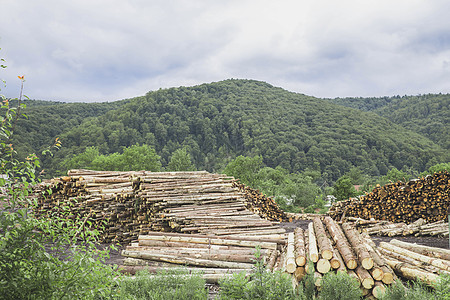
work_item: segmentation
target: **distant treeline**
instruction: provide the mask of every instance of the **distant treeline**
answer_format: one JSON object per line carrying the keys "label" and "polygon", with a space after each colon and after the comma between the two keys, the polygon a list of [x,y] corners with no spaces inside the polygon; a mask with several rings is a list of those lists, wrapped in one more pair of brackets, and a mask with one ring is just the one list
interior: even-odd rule
{"label": "distant treeline", "polygon": [[385,175],[393,168],[411,173],[424,171],[437,163],[450,161],[449,157],[448,120],[450,95],[431,95],[412,97],[394,97],[380,100],[381,104],[375,105],[377,99],[366,98],[352,99],[320,99],[284,90],[259,81],[231,79],[215,83],[153,91],[141,97],[107,103],[54,103],[39,101],[28,101],[26,112],[28,119],[19,120],[16,130],[15,144],[18,155],[25,157],[29,152],[39,154],[59,137],[63,147],[52,156],[42,157],[45,174],[49,177],[65,173],[72,158],[83,153],[91,146],[102,156],[123,155],[125,150],[133,146],[147,146],[153,149],[160,159],[161,169],[167,168],[174,153],[183,149],[189,154],[194,169],[221,173],[228,164],[238,156],[251,157],[261,157],[263,165],[274,169],[279,167],[289,173],[314,172],[319,175],[318,184],[332,183],[355,168],[372,177]]}

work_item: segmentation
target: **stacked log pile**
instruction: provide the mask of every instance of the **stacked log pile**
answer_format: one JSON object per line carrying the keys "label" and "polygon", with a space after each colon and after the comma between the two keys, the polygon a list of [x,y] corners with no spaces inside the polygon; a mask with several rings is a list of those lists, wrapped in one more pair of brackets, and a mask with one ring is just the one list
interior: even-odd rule
{"label": "stacked log pile", "polygon": [[387,236],[391,237],[400,236],[429,236],[442,237],[444,238],[449,237],[449,225],[447,221],[443,220],[431,223],[427,223],[424,219],[421,218],[410,224],[400,223],[393,223],[388,221],[366,220],[359,218],[350,217],[346,220],[352,222],[359,231],[372,235]]}
{"label": "stacked log pile", "polygon": [[290,221],[297,220],[312,220],[317,217],[322,217],[326,216],[322,214],[310,213],[292,213],[286,212],[286,214],[288,218]]}
{"label": "stacked log pile", "polygon": [[239,192],[243,193],[246,200],[246,207],[253,212],[268,220],[283,222],[288,220],[286,213],[282,211],[273,199],[262,194],[257,190],[251,188],[237,182],[233,182],[233,186],[238,188]]}
{"label": "stacked log pile", "polygon": [[372,192],[362,196],[358,199],[352,199],[345,201],[338,202],[331,207],[328,214],[336,220],[343,220],[347,217],[357,217],[369,220],[372,219],[389,221],[395,223],[404,223],[409,224],[421,218],[425,220],[429,223],[436,222],[447,218],[447,210],[450,204],[450,173],[446,171],[427,176],[420,179],[410,181],[405,183],[400,181],[398,182],[376,187]]}
{"label": "stacked log pile", "polygon": [[283,270],[292,274],[293,280],[293,284],[296,285],[308,274],[314,274],[315,284],[319,290],[322,277],[329,272],[345,272],[359,281],[364,296],[370,294],[374,297],[379,298],[384,294],[385,286],[394,282],[396,275],[385,260],[376,250],[371,243],[367,242],[352,225],[351,223],[346,223],[341,226],[328,216],[323,221],[318,217],[314,218],[305,231],[300,228],[295,229],[293,233],[289,233],[286,246],[283,253],[284,261],[282,265]]}
{"label": "stacked log pile", "polygon": [[246,237],[230,237],[192,234],[153,232],[139,236],[138,242],[130,244],[122,253],[125,258],[121,271],[127,273],[133,273],[143,269],[153,272],[157,270],[182,266],[187,266],[189,270],[199,270],[205,273],[205,280],[214,281],[236,272],[251,273],[255,262],[255,247],[260,247],[262,259],[268,271],[281,271],[291,274],[294,287],[308,274],[314,274],[316,289],[320,289],[322,277],[329,272],[346,272],[357,280],[364,294],[377,298],[382,297],[387,286],[393,283],[398,276],[408,279],[419,278],[430,284],[436,281],[438,274],[450,271],[450,251],[411,244],[407,244],[393,240],[389,243],[382,243],[377,248],[368,235],[361,235],[351,223],[337,224],[330,216],[323,219],[316,217],[308,226],[306,230],[299,228],[288,234],[285,241]]}
{"label": "stacked log pile", "polygon": [[[285,215],[272,200],[247,189],[244,193],[239,191],[234,178],[218,174],[212,174],[205,171],[187,172],[123,172],[76,170],[70,170],[67,176],[54,179],[37,187],[35,191],[38,196],[38,215],[50,216],[54,214],[62,215],[65,207],[69,207],[69,218],[79,217],[87,218],[94,227],[104,228],[102,238],[104,242],[116,242],[128,243],[134,240],[140,235],[153,231],[211,234],[223,236],[241,236],[284,239],[284,230],[277,226],[277,222],[271,221],[261,217],[261,215],[272,220],[286,220]],[[248,207],[261,214],[254,214]]]}
{"label": "stacked log pile", "polygon": [[[223,237],[207,235],[172,233],[154,232],[150,232],[146,235],[140,235],[137,243],[131,243],[121,254],[125,257],[123,265],[119,267],[122,272],[134,274],[136,271],[147,270],[153,273],[162,268],[173,268],[185,266],[191,270],[198,270],[208,274],[218,274],[214,278],[220,279],[222,274],[229,274],[237,272],[244,272],[250,274],[255,263],[255,252],[256,246],[260,248],[261,259],[267,264],[271,263],[275,265],[274,259],[277,255],[278,249],[278,240],[257,239],[244,237]],[[208,278],[212,280],[210,275]]]}
{"label": "stacked log pile", "polygon": [[381,242],[378,248],[388,265],[400,276],[406,279],[412,280],[419,279],[431,285],[436,282],[440,274],[450,274],[450,250],[408,243],[393,239],[389,243]]}

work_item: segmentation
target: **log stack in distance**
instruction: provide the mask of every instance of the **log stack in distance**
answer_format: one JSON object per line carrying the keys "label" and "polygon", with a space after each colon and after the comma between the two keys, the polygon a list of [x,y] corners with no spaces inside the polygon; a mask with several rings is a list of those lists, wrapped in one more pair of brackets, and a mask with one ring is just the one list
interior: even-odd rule
{"label": "log stack in distance", "polygon": [[379,220],[384,220],[396,223],[402,222],[409,224],[421,218],[428,223],[436,222],[447,218],[447,212],[450,202],[450,172],[444,171],[418,179],[409,181],[405,183],[401,181],[374,188],[373,191],[362,196],[358,199],[352,199],[335,203],[330,209],[328,214],[335,220],[345,219],[347,217],[356,217],[368,220],[372,219]]}

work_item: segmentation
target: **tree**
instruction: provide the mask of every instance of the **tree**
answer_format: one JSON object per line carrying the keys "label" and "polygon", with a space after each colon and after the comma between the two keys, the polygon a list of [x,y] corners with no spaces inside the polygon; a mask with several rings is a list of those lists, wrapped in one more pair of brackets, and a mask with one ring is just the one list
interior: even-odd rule
{"label": "tree", "polygon": [[382,177],[382,181],[385,185],[386,184],[390,182],[404,181],[408,180],[410,176],[405,172],[401,171],[394,167],[390,170],[388,172],[385,176]]}
{"label": "tree", "polygon": [[195,170],[195,166],[192,163],[190,154],[187,151],[186,147],[185,146],[184,148],[178,149],[173,153],[171,157],[167,167],[168,171],[191,171]]}
{"label": "tree", "polygon": [[63,165],[68,169],[80,168],[87,169],[96,169],[94,163],[94,162],[100,155],[99,151],[97,147],[87,147],[84,152],[81,153],[77,155],[74,155],[72,158],[64,160]]}
{"label": "tree", "polygon": [[141,146],[137,145],[133,145],[132,147],[126,148],[123,153],[123,157],[126,166],[124,167],[123,171],[134,171],[143,170],[157,172],[161,170],[160,156],[156,154],[156,152],[154,148],[148,145],[143,145]]}
{"label": "tree", "polygon": [[144,170],[157,172],[161,170],[160,156],[158,155],[153,147],[146,145],[138,146],[140,145],[133,145],[133,146],[125,148],[122,154],[118,153],[114,153],[106,155],[100,155],[97,147],[87,147],[84,152],[73,156],[72,158],[65,160],[64,164],[67,169],[78,168],[84,168],[96,170],[119,171],[135,171]]}
{"label": "tree", "polygon": [[260,169],[263,167],[262,156],[246,157],[241,155],[229,163],[225,168],[224,173],[230,176],[233,176],[238,179],[243,183],[251,187],[256,187],[258,183],[258,177],[257,175]]}
{"label": "tree", "polygon": [[346,175],[344,175],[339,178],[336,182],[333,187],[333,195],[335,196],[337,201],[340,201],[354,197],[358,194],[354,187],[352,181],[350,177]]}

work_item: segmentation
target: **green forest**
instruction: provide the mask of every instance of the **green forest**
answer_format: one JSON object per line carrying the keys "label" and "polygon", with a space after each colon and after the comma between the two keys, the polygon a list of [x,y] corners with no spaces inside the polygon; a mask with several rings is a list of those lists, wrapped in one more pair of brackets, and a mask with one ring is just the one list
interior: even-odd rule
{"label": "green forest", "polygon": [[[104,103],[70,103],[25,100],[27,117],[18,121],[13,142],[19,158],[35,152],[42,161],[43,175],[48,178],[64,174],[71,168],[86,168],[112,170],[204,170],[232,175],[272,196],[305,206],[312,205],[331,190],[325,190],[348,177],[352,185],[369,185],[393,177],[414,177],[436,165],[449,163],[450,159],[449,119],[450,95],[433,95],[374,98],[348,98],[322,99],[287,91],[261,81],[231,79],[197,86],[164,89],[148,92],[145,96]],[[57,137],[63,146],[51,155],[42,155],[43,151],[55,143]]]}

